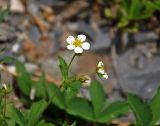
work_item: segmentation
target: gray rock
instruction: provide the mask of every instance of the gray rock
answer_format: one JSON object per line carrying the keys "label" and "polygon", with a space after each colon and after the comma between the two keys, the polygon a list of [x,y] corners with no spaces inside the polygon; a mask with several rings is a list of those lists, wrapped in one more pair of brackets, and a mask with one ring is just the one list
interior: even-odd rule
{"label": "gray rock", "polygon": [[29,37],[31,38],[32,42],[36,43],[34,44],[39,44],[40,43],[40,39],[41,35],[39,30],[35,25],[31,25],[28,31]]}
{"label": "gray rock", "polygon": [[94,31],[91,27],[90,25],[83,21],[79,21],[77,22],[73,22],[75,23],[71,22],[73,23],[69,22],[67,23],[67,27],[71,30],[77,33],[82,33],[88,35],[91,39],[95,37],[96,36],[96,32],[94,32]]}
{"label": "gray rock", "polygon": [[35,64],[29,63],[25,63],[25,67],[27,71],[32,73],[33,72],[38,69],[38,66]]}
{"label": "gray rock", "polygon": [[158,39],[158,35],[156,33],[152,32],[139,32],[134,34],[134,38],[136,42],[145,42],[156,41]]}
{"label": "gray rock", "polygon": [[108,33],[100,33],[102,34],[98,34],[95,38],[95,40],[91,45],[91,51],[100,51],[100,52],[105,50],[105,52],[107,48],[108,49],[111,45],[112,40]]}
{"label": "gray rock", "polygon": [[16,32],[8,25],[6,24],[1,24],[0,27],[0,44],[7,43],[15,42],[13,41],[16,39],[16,35],[12,33]]}
{"label": "gray rock", "polygon": [[117,57],[117,64],[116,71],[118,75],[120,85],[125,93],[129,93],[128,92],[136,94],[145,99],[150,99],[154,94],[159,85],[160,79],[159,77],[160,73],[160,69],[159,65],[160,61],[160,56],[156,56],[148,58],[144,54],[141,50],[133,49],[131,49],[124,54],[120,56]]}

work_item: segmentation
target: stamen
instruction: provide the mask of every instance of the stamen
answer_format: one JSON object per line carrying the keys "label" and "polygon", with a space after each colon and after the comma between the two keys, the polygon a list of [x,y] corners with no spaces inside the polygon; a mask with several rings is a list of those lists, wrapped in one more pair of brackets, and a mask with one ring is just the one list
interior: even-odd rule
{"label": "stamen", "polygon": [[75,47],[82,47],[82,43],[81,40],[77,39],[76,39],[73,44]]}

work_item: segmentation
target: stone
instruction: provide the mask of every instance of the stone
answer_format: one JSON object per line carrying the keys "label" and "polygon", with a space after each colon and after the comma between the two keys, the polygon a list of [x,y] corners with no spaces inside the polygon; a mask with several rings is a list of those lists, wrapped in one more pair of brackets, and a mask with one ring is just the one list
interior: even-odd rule
{"label": "stone", "polygon": [[10,10],[11,12],[20,13],[24,13],[25,12],[25,8],[21,1],[22,0],[10,0]]}
{"label": "stone", "polygon": [[111,45],[112,40],[108,33],[102,33],[98,34],[95,38],[95,41],[93,42],[91,47],[91,51],[106,52],[107,48],[108,50]]}
{"label": "stone", "polygon": [[160,79],[159,77],[160,73],[160,69],[159,65],[160,61],[160,56],[158,56],[146,57],[144,53],[140,50],[136,49],[130,49],[125,53],[117,57],[117,67],[115,67],[116,71],[118,75],[118,79],[120,86],[121,87],[122,87],[123,92],[128,93],[133,93],[145,99],[150,99],[155,93],[155,92],[159,86]]}
{"label": "stone", "polygon": [[27,71],[32,73],[39,68],[38,67],[36,64],[30,63],[25,63],[25,67]]}
{"label": "stone", "polygon": [[37,26],[33,25],[31,25],[28,30],[28,32],[29,36],[33,43],[34,41],[35,44],[39,44],[40,43],[40,39],[41,35],[39,30]]}
{"label": "stone", "polygon": [[135,43],[136,42],[147,42],[156,41],[158,39],[158,35],[155,33],[151,31],[149,32],[139,32],[134,34]]}

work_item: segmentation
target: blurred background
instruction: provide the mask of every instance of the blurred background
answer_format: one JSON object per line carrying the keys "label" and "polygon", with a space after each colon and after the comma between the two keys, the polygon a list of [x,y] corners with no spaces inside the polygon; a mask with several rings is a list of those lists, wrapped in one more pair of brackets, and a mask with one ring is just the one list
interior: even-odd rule
{"label": "blurred background", "polygon": [[[0,56],[0,60],[9,55],[15,57],[19,60],[24,63],[27,70],[32,73],[35,80],[40,76],[42,72],[46,72],[46,81],[51,82],[60,83],[61,79],[57,58],[58,54],[62,56],[68,61],[72,58],[73,52],[66,49],[66,38],[70,35],[76,36],[79,34],[85,34],[91,45],[91,49],[75,60],[70,71],[73,73],[87,73],[95,71],[97,63],[100,59],[104,62],[109,78],[106,80],[98,80],[101,81],[108,96],[111,100],[119,99],[125,97],[128,92],[134,93],[145,99],[149,99],[152,97],[160,83],[160,23],[160,0],[79,0],[0,0],[0,6],[1,10],[8,9],[2,13],[7,15],[0,25],[0,47],[1,49],[5,48],[5,52]],[[10,82],[14,83],[15,71],[15,63],[13,62],[0,67],[3,71],[1,77],[2,81],[7,83]]]}

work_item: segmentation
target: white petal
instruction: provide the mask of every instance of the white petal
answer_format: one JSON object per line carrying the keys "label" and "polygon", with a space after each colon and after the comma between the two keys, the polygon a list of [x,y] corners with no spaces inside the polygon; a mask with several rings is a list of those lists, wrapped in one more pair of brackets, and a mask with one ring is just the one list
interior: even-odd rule
{"label": "white petal", "polygon": [[102,69],[98,69],[98,73],[101,74],[105,74],[105,71]]}
{"label": "white petal", "polygon": [[76,39],[72,36],[69,36],[66,40],[67,43],[70,44],[74,42],[75,40]]}
{"label": "white petal", "polygon": [[98,65],[96,66],[99,67],[103,67],[104,65],[102,61],[99,61]]}
{"label": "white petal", "polygon": [[83,44],[82,42],[82,48],[86,50],[88,50],[90,48],[90,44],[88,42],[84,42]]}
{"label": "white petal", "polygon": [[6,84],[2,84],[2,86],[6,91],[7,89],[7,88]]}
{"label": "white petal", "polygon": [[78,35],[78,40],[79,38],[82,42],[86,40],[86,36],[81,34],[82,35]]}
{"label": "white petal", "polygon": [[83,49],[79,47],[77,47],[74,49],[75,53],[82,53],[83,51]]}
{"label": "white petal", "polygon": [[67,45],[67,49],[70,50],[76,49],[75,48],[75,46],[73,45]]}
{"label": "white petal", "polygon": [[102,75],[102,79],[103,78],[107,79],[108,77],[107,73],[106,73]]}

